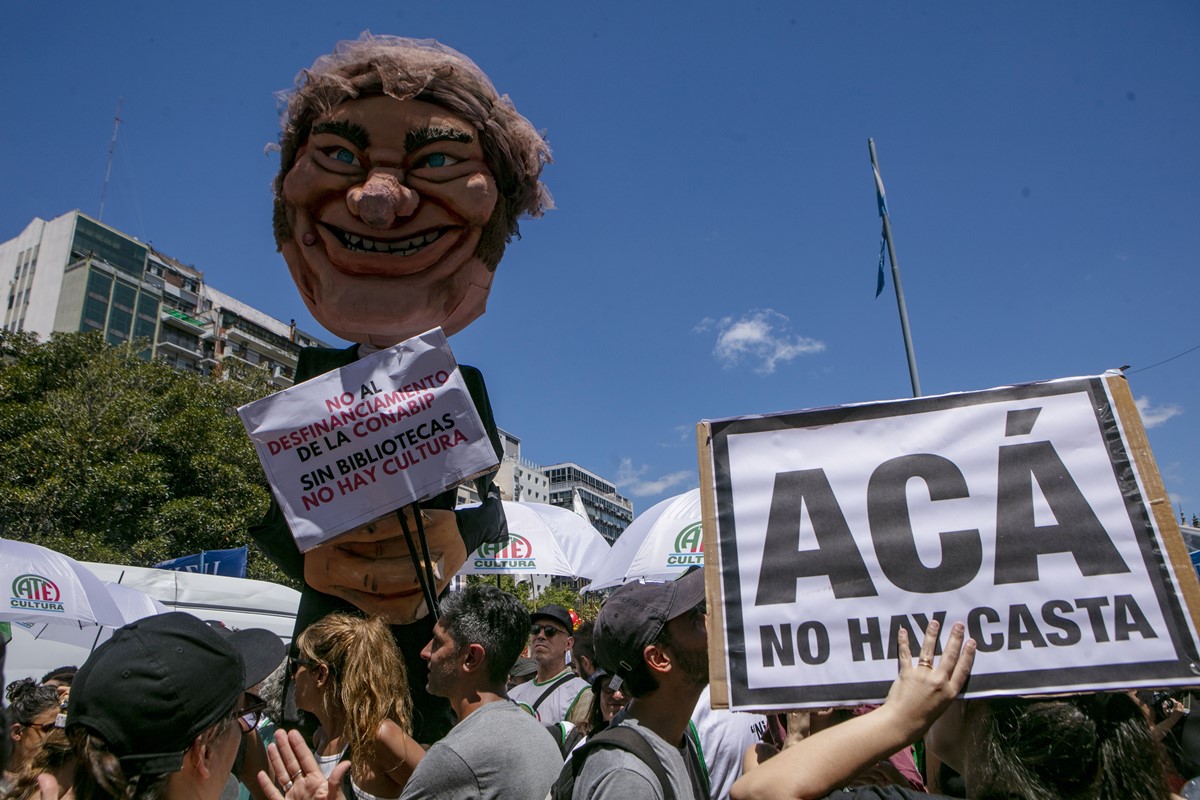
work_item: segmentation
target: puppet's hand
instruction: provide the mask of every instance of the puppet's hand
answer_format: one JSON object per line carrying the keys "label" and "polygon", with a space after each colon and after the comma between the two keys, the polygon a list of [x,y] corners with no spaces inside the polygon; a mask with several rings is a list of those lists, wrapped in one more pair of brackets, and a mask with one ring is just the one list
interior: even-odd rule
{"label": "puppet's hand", "polygon": [[[304,559],[305,583],[319,591],[347,600],[366,613],[379,616],[391,624],[409,624],[429,614],[416,572],[420,562],[412,557],[396,514],[390,514],[344,534],[306,553]],[[424,528],[434,575],[435,595],[440,593],[465,562],[467,555],[453,511],[422,509]],[[415,545],[419,547],[412,507],[404,509]]]}

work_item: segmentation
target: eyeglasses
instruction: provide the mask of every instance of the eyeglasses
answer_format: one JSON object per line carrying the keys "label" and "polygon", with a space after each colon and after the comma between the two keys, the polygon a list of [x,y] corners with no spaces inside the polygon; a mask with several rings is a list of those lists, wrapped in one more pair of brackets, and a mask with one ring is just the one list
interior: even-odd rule
{"label": "eyeglasses", "polygon": [[52,721],[52,722],[40,724],[25,724],[21,726],[26,729],[38,730],[44,734],[47,734],[52,731],[57,727],[57,721]]}
{"label": "eyeglasses", "polygon": [[236,719],[243,733],[248,733],[256,728],[262,717],[266,704],[264,700],[250,693],[245,693],[243,705],[238,709],[234,711],[232,716]]}
{"label": "eyeglasses", "polygon": [[535,637],[540,633],[544,634],[547,639],[552,639],[557,634],[566,632],[551,625],[533,625],[531,629],[531,636]]}
{"label": "eyeglasses", "polygon": [[290,675],[294,677],[300,667],[304,667],[312,669],[320,663],[299,655],[289,657],[289,665],[288,667]]}

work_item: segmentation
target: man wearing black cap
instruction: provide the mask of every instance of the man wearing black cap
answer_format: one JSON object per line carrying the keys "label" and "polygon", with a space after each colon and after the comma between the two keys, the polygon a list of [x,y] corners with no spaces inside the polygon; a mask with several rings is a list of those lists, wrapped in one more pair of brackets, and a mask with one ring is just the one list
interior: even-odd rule
{"label": "man wearing black cap", "polygon": [[510,698],[530,710],[538,720],[548,725],[567,719],[582,694],[590,689],[587,682],[575,676],[566,663],[566,654],[573,644],[573,625],[569,610],[561,606],[550,604],[540,608],[531,615],[532,623],[530,646],[530,657],[539,665],[534,679],[513,688],[509,693]]}
{"label": "man wearing black cap", "polygon": [[[633,699],[623,716],[614,717],[613,725],[631,728],[645,739],[661,763],[676,799],[708,800],[707,781],[697,755],[685,734],[692,710],[708,681],[707,636],[703,571],[698,570],[674,582],[637,582],[624,585],[607,600],[595,623],[593,643],[598,664],[616,676],[611,685]],[[601,800],[632,797],[664,799],[664,789],[651,766],[630,751],[610,747],[591,751],[576,778],[573,797],[577,800]]]}
{"label": "man wearing black cap", "polygon": [[136,784],[137,794],[148,793],[153,785],[163,800],[214,800],[219,797],[236,755],[241,734],[255,727],[263,702],[246,691],[265,677],[261,670],[267,662],[281,660],[284,644],[270,633],[245,631],[223,637],[195,617],[178,611],[149,617],[120,628],[88,658],[74,679],[66,724],[68,735],[78,729],[88,737],[88,747],[79,750],[82,768],[76,777],[75,792],[82,797],[124,796]]}

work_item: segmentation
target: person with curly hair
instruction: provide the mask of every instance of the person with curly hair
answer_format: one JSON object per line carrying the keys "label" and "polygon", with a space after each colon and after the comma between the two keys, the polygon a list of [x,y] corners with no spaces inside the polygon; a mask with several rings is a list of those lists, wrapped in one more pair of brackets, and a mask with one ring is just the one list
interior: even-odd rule
{"label": "person with curly hair", "polygon": [[40,685],[30,678],[11,682],[6,689],[6,697],[10,707],[7,711],[9,724],[6,733],[11,742],[11,757],[4,770],[0,795],[13,787],[25,767],[40,750],[47,735],[54,730],[60,703],[55,687]]}
{"label": "person with curly hair", "polygon": [[350,787],[360,800],[398,797],[425,752],[411,736],[412,710],[405,665],[386,624],[380,619],[333,613],[308,627],[297,640],[297,652],[290,663],[296,694],[296,706],[315,715],[321,724],[314,737],[315,753],[326,777],[341,760],[351,760]]}

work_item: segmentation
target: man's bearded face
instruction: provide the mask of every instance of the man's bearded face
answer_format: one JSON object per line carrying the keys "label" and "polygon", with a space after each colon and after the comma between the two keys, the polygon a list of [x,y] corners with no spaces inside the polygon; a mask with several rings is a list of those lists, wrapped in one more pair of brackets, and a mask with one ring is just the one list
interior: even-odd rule
{"label": "man's bearded face", "polygon": [[312,314],[327,329],[343,339],[385,347],[437,326],[455,334],[484,312],[493,274],[476,255],[481,235],[496,206],[498,196],[494,178],[485,161],[478,133],[469,123],[436,105],[376,95],[344,102],[316,120],[281,188],[292,235],[280,247],[295,282]]}

